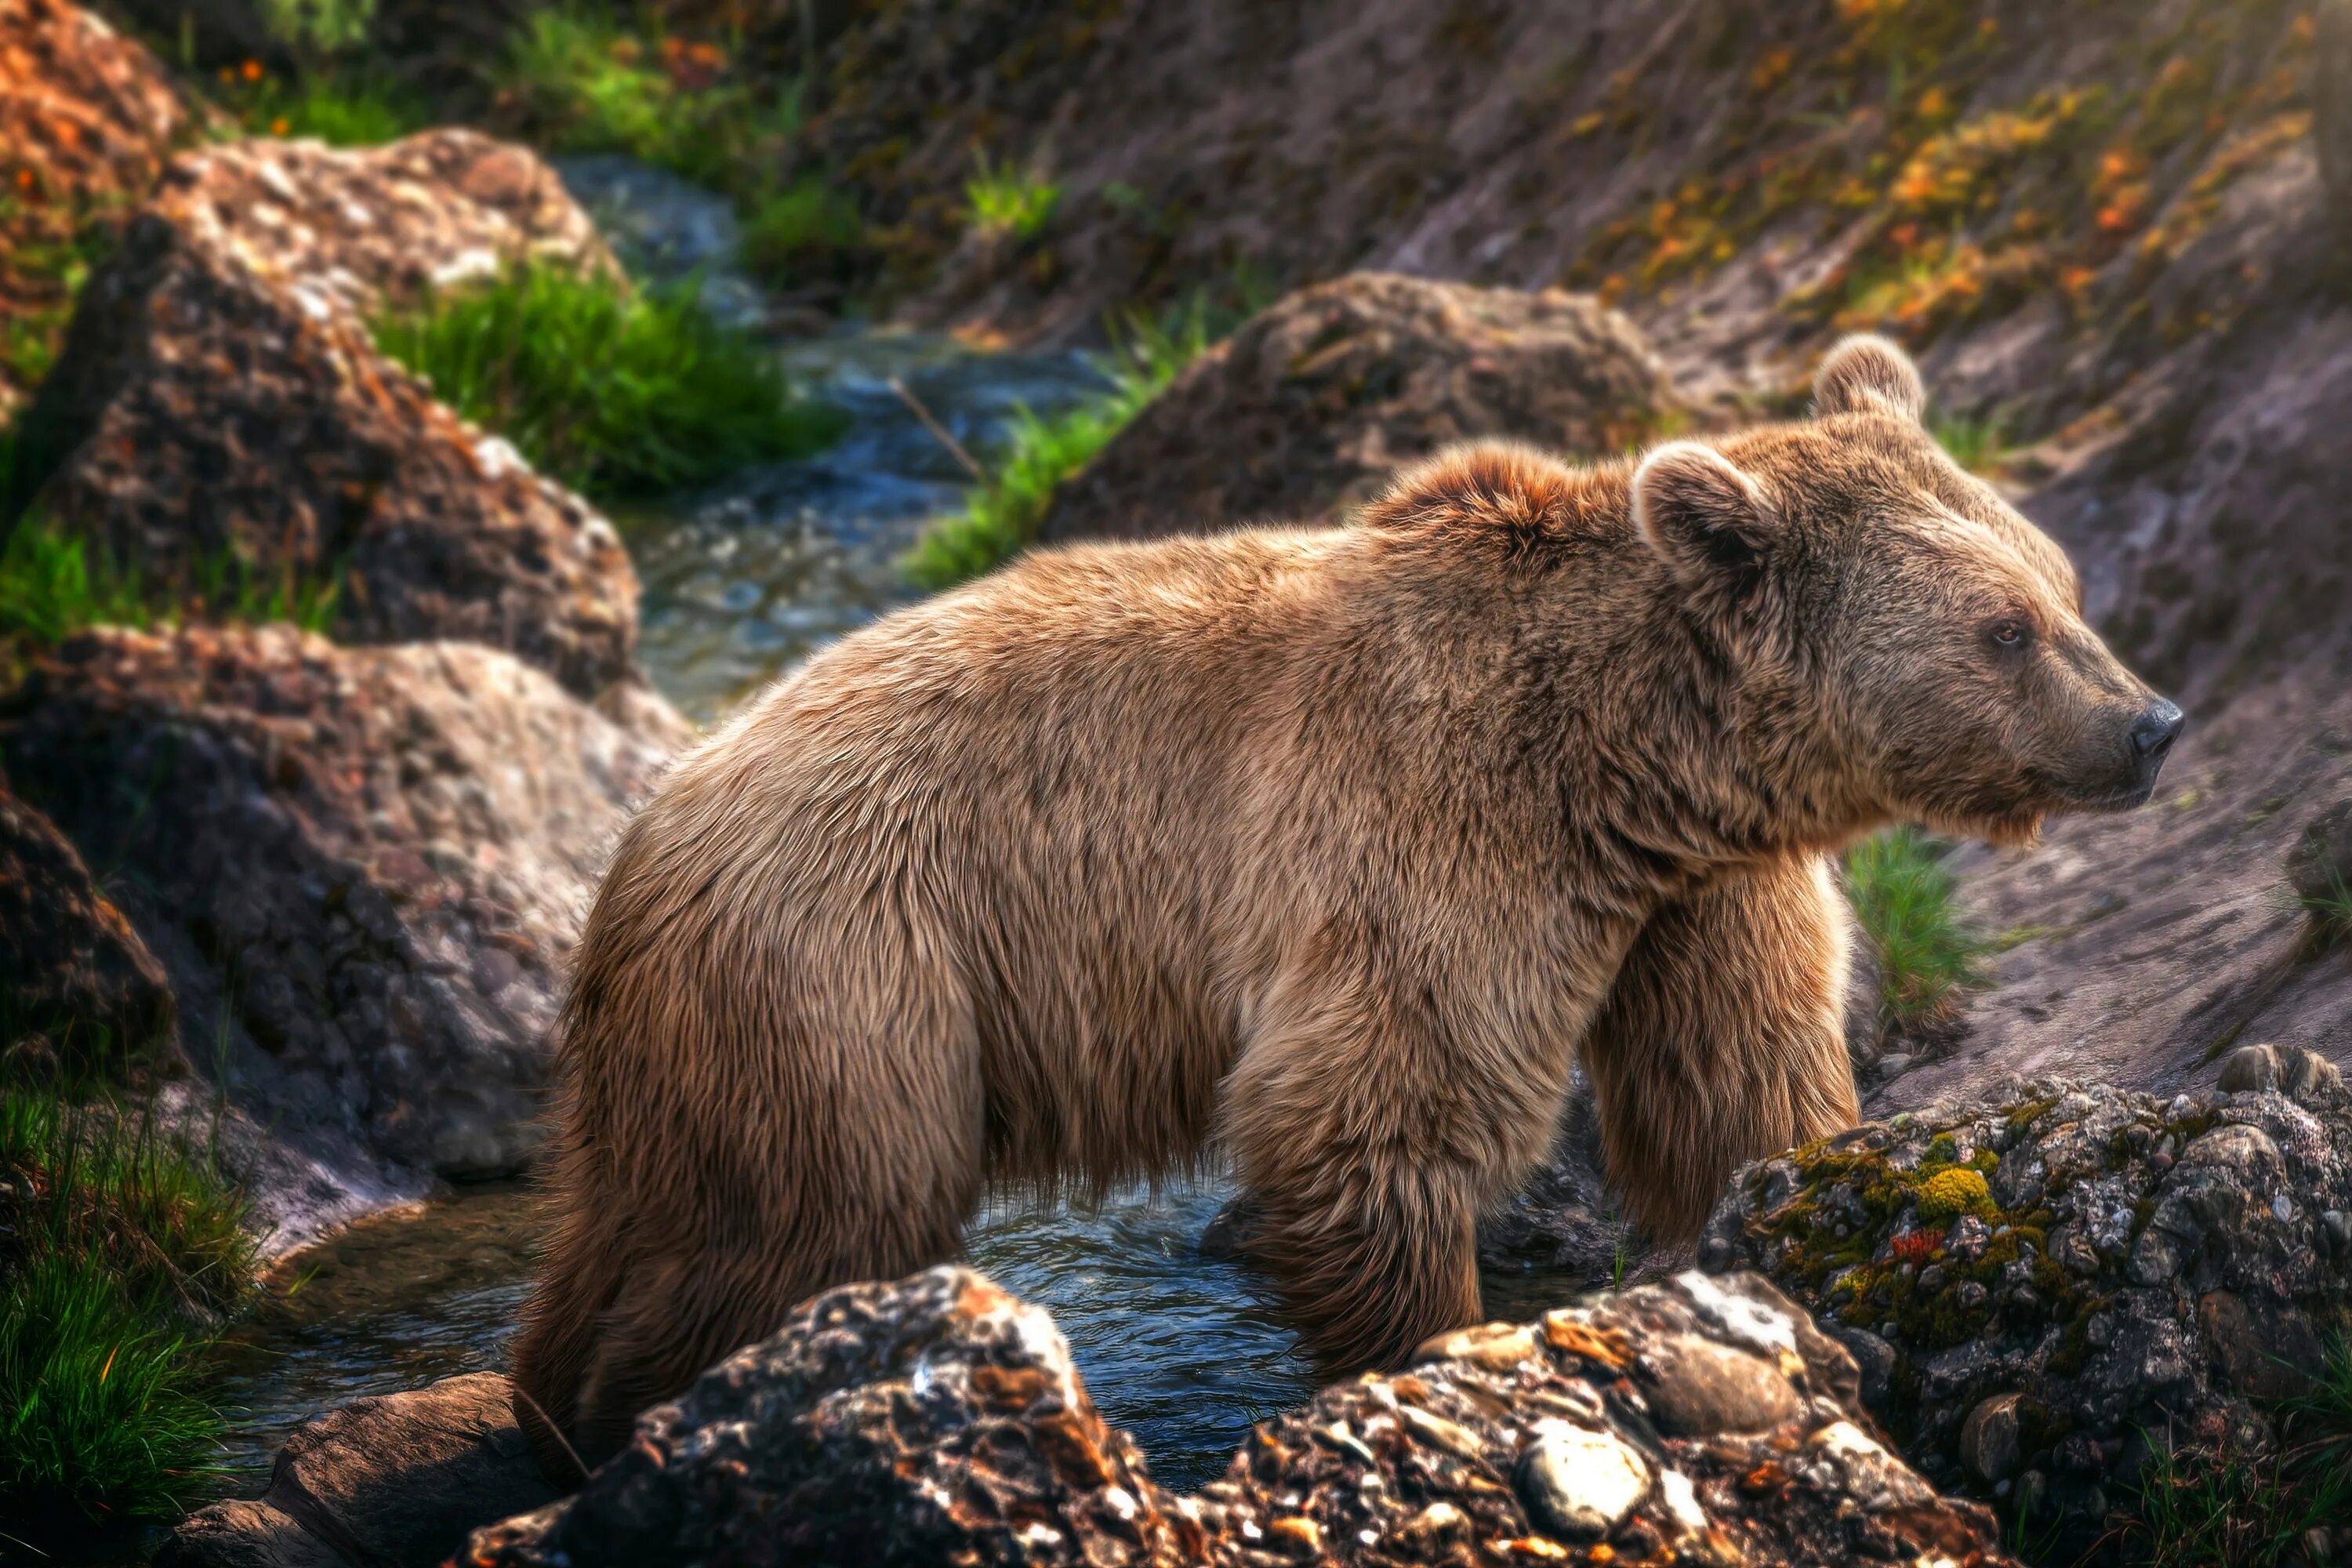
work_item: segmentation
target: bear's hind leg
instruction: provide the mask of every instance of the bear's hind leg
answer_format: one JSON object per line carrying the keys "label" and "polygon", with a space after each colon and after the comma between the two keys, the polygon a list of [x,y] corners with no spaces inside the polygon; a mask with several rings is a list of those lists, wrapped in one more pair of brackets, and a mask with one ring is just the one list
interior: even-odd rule
{"label": "bear's hind leg", "polygon": [[1732,1173],[1746,1162],[1853,1125],[1860,1116],[1843,1030],[1847,963],[1847,913],[1825,858],[1803,856],[1718,881],[1656,915],[1637,938],[1579,1053],[1596,1090],[1608,1173],[1633,1214],[1662,1241],[1685,1242],[1696,1235]]}

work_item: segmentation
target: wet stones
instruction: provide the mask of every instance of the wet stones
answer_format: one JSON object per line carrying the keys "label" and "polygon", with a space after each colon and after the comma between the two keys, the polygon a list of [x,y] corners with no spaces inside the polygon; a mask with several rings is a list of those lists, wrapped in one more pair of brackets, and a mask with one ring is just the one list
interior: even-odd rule
{"label": "wet stones", "polygon": [[[683,1398],[641,1415],[635,1442],[566,1502],[480,1531],[460,1560],[479,1568],[762,1562],[890,1564],[1164,1564],[1202,1561],[1207,1538],[1194,1516],[1153,1485],[1131,1438],[1101,1422],[1050,1319],[966,1269],[940,1268],[894,1284],[850,1286],[815,1298],[773,1338],[738,1352],[707,1372]],[[1320,1546],[1312,1521],[1293,1513],[1265,1521],[1286,1554],[1311,1558]],[[1424,1536],[1443,1536],[1445,1521],[1423,1520]]]}
{"label": "wet stones", "polygon": [[[2352,1311],[2351,1220],[2352,1160],[2352,1095],[2298,1052],[2243,1050],[2224,1068],[2228,1090],[2170,1099],[2064,1080],[2011,1084],[1985,1102],[1942,1102],[1749,1168],[1712,1216],[1699,1256],[1707,1268],[1758,1267],[1814,1311],[1867,1369],[1865,1396],[1922,1473],[1939,1485],[2052,1512],[2086,1545],[2149,1454],[2141,1431],[2168,1431],[2190,1443],[2228,1439],[2257,1453],[2272,1439],[2271,1407],[2320,1369],[2324,1338],[2315,1326]],[[1968,1212],[1949,1216],[1966,1186]]]}
{"label": "wet stones", "polygon": [[553,1491],[540,1474],[510,1413],[511,1386],[502,1374],[484,1373],[448,1378],[415,1391],[362,1399],[302,1425],[287,1439],[262,1498],[213,1504],[185,1520],[156,1559],[157,1568],[426,1568],[444,1560],[475,1526],[553,1500]]}
{"label": "wet stones", "polygon": [[1811,1564],[1867,1560],[2006,1563],[1990,1513],[1944,1498],[1867,1431],[1846,1354],[1759,1278],[1686,1275],[1517,1325],[1493,1324],[1433,1339],[1403,1372],[1341,1383],[1258,1427],[1223,1475],[1193,1498],[1172,1499],[1152,1483],[1131,1440],[1101,1424],[1049,1321],[966,1270],[940,1268],[895,1284],[850,1287],[814,1300],[775,1338],[722,1362],[683,1399],[641,1416],[635,1442],[572,1500],[478,1531],[458,1560],[476,1568],[755,1561],[1003,1564],[1474,1564],[1498,1562]]}

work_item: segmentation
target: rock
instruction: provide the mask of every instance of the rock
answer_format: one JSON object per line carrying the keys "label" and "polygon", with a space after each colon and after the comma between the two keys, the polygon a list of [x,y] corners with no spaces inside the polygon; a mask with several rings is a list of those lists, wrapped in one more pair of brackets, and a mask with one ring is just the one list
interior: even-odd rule
{"label": "rock", "polygon": [[215,1503],[189,1517],[156,1559],[157,1568],[244,1568],[245,1564],[331,1565],[334,1568],[427,1568],[447,1557],[474,1528],[552,1501],[555,1494],[540,1473],[511,1415],[512,1387],[501,1373],[481,1373],[445,1379],[419,1391],[362,1399],[298,1427],[276,1459],[269,1485],[258,1500]]}
{"label": "rock", "polygon": [[1679,405],[1648,342],[1628,320],[1587,296],[1478,288],[1381,273],[1356,273],[1286,296],[1192,363],[1080,473],[1059,489],[1040,527],[1044,541],[1149,537],[1267,520],[1328,521],[1378,494],[1397,466],[1467,437],[1513,437],[1582,456],[1610,456],[1651,434]]}
{"label": "rock", "polygon": [[0,775],[0,1052],[37,1036],[41,1050],[72,1073],[105,1070],[153,1056],[173,1071],[185,1068],[175,1033],[174,1002],[163,970],[114,903],[96,885],[79,854],[47,817],[10,794],[5,777]]}
{"label": "rock", "polygon": [[[0,177],[9,196],[0,200],[0,320],[30,323],[68,306],[68,284],[53,258],[73,246],[84,226],[105,221],[113,208],[142,198],[154,184],[171,148],[192,131],[191,116],[163,67],[143,46],[117,33],[97,16],[63,0],[0,0]],[[16,353],[0,354],[0,422],[4,422],[29,389],[16,379]]]}
{"label": "rock", "polygon": [[2021,1453],[2020,1406],[2024,1396],[2014,1393],[1992,1396],[1975,1405],[1962,1424],[1958,1440],[1959,1457],[1971,1474],[1988,1483],[2002,1481],[2016,1471]]}
{"label": "rock", "polygon": [[[1494,1333],[1436,1342],[1402,1372],[1326,1388],[1307,1407],[1262,1425],[1225,1475],[1196,1500],[1217,1562],[1251,1562],[1287,1519],[1311,1521],[1330,1563],[1560,1560],[1564,1549],[1608,1544],[1612,1560],[1788,1563],[1933,1555],[2004,1563],[1990,1516],[1972,1505],[1949,1503],[1863,1431],[1852,1360],[1759,1278],[1683,1275],[1545,1316],[1516,1365],[1445,1351],[1484,1352],[1507,1336]],[[1726,1404],[1702,1411],[1687,1368],[1741,1365]],[[1431,1509],[1442,1504],[1460,1520],[1440,1552],[1423,1548]],[[1671,1398],[1685,1424],[1706,1436],[1679,1436],[1657,1417]],[[1742,1429],[1765,1408],[1786,1413],[1763,1429]],[[1776,1393],[1759,1394],[1752,1377],[1779,1383]]]}
{"label": "rock", "polygon": [[477,1532],[464,1559],[473,1566],[772,1563],[1171,1563],[1199,1560],[1202,1527],[1153,1485],[1131,1438],[1101,1422],[1050,1319],[967,1270],[943,1267],[895,1284],[850,1286],[816,1298],[777,1334],[707,1371],[683,1398],[640,1416],[635,1441],[567,1501]]}
{"label": "rock", "polygon": [[2342,1071],[2317,1052],[2296,1047],[2263,1044],[2239,1047],[2225,1058],[2217,1077],[2216,1087],[2230,1093],[2274,1089],[2305,1104],[2331,1098],[2344,1089]]}
{"label": "rock", "polygon": [[1654,1479],[1643,1455],[1615,1436],[1555,1421],[1528,1447],[1518,1464],[1517,1495],[1540,1531],[1560,1542],[1585,1542],[1605,1539],[1618,1528],[1650,1492]]}
{"label": "rock", "polygon": [[2347,887],[2352,887],[2352,799],[2331,805],[2305,825],[2288,857],[2289,875],[2297,896],[2310,904],[2345,897]]}
{"label": "rock", "polygon": [[[1570,1559],[1795,1564],[1885,1560],[2010,1564],[1987,1510],[1945,1499],[1866,1431],[1850,1359],[1760,1278],[1685,1275],[1522,1324],[1441,1335],[1403,1372],[1343,1383],[1258,1427],[1224,1475],[1193,1498],[1171,1499],[1151,1481],[1130,1439],[1100,1423],[1050,1321],[966,1270],[942,1268],[896,1284],[852,1286],[818,1298],[779,1334],[707,1372],[687,1397],[641,1415],[635,1443],[570,1500],[477,1532],[460,1560],[477,1568],[737,1562],[1021,1564],[1458,1563]],[[1661,1433],[1652,1415],[1675,1371],[1735,1356],[1781,1387],[1768,1396],[1748,1388],[1695,1424],[1707,1437]],[[1740,1429],[1765,1408],[1785,1413],[1763,1429]]]}
{"label": "rock", "polygon": [[20,794],[50,815],[92,862],[121,868],[122,910],[170,975],[191,1058],[227,1076],[232,1099],[328,1154],[352,1151],[454,1177],[512,1172],[533,1148],[563,963],[595,874],[629,805],[649,789],[667,757],[658,742],[620,728],[504,653],[460,643],[349,649],[278,627],[185,630],[167,636],[96,629],[35,658],[20,686],[0,699],[0,738]]}
{"label": "rock", "polygon": [[[1991,1497],[1994,1483],[2032,1473],[2075,1479],[2049,1491],[2065,1532],[2084,1545],[2105,1527],[2104,1509],[2130,1489],[2147,1453],[2140,1431],[2170,1431],[2192,1445],[2239,1433],[2248,1458],[2273,1440],[2272,1405],[2321,1370],[2324,1324],[2352,1311],[2352,1257],[2336,1245],[2326,1216],[2352,1206],[2352,1097],[2312,1077],[2302,1103],[2272,1087],[2173,1099],[2056,1079],[2014,1084],[1987,1102],[1943,1102],[1748,1169],[1708,1222],[1707,1266],[1760,1268],[1844,1339],[1867,1331],[1888,1342],[1894,1365],[1874,1384],[1874,1408],[1915,1462]],[[1937,1180],[1993,1171],[1986,1205],[1944,1226],[1920,1223]]]}
{"label": "rock", "polygon": [[1654,1419],[1661,1431],[1682,1436],[1706,1436],[1721,1431],[1751,1432],[1769,1430],[1796,1415],[1796,1396],[1789,1383],[1771,1363],[1747,1351],[1726,1347],[1706,1339],[1685,1338],[1667,1342],[1652,1359],[1648,1394]]}
{"label": "rock", "polygon": [[462,638],[507,648],[586,696],[628,676],[635,644],[636,580],[617,533],[583,500],[531,472],[509,446],[462,423],[374,348],[364,318],[381,304],[538,255],[592,269],[614,265],[552,173],[525,152],[464,131],[437,131],[368,152],[336,152],[310,142],[243,142],[179,157],[84,291],[63,356],[22,419],[19,479],[37,516],[96,538],[146,586],[215,619],[236,614],[237,589],[331,599],[331,629],[341,641],[374,643]]}

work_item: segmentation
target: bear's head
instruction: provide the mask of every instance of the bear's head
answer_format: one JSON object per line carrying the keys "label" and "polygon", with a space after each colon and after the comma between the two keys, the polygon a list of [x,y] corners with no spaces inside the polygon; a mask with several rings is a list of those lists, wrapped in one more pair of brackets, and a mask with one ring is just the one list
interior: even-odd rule
{"label": "bear's head", "polygon": [[1923,388],[1911,361],[1885,339],[1857,336],[1839,344],[1820,367],[1812,420],[1762,428],[1711,445],[1673,442],[1650,453],[1634,477],[1634,515],[1748,696],[1749,742],[1771,751],[1775,773],[1853,826],[1900,818],[2008,843],[2030,839],[2046,813],[2129,807],[2147,800],[2182,714],[2129,672],[2083,620],[2080,584],[2056,544],[1945,454],[1920,422]]}

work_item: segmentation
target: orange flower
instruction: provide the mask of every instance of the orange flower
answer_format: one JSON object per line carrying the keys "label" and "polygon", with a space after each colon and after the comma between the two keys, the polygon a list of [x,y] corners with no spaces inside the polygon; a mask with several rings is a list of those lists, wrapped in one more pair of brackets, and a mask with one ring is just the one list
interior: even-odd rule
{"label": "orange flower", "polygon": [[1931,119],[1943,117],[1949,106],[1948,98],[1941,87],[1930,87],[1920,98],[1917,107],[1920,115]]}
{"label": "orange flower", "polygon": [[244,79],[249,82],[258,81],[264,76],[264,68],[257,59],[249,58],[245,60],[239,68]]}
{"label": "orange flower", "polygon": [[289,121],[283,116],[271,120],[269,132],[272,136],[282,138],[288,135],[289,129]]}

